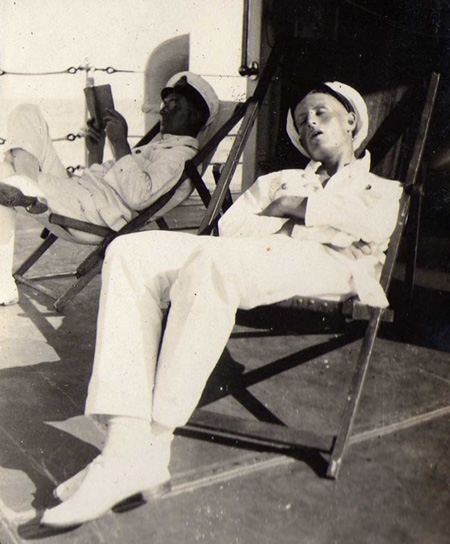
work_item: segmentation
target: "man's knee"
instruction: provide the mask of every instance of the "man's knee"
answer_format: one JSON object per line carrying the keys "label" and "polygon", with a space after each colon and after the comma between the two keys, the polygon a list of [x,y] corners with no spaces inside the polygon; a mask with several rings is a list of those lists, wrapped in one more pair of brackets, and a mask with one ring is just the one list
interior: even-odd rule
{"label": "man's knee", "polygon": [[151,251],[148,234],[147,232],[143,238],[143,233],[134,233],[130,234],[119,236],[110,243],[105,254],[105,265],[110,264],[115,261],[129,262],[131,266],[138,261],[138,258],[142,250],[146,252]]}
{"label": "man's knee", "polygon": [[194,292],[207,291],[212,290],[217,294],[228,304],[232,303],[237,304],[239,298],[239,293],[242,286],[237,272],[235,268],[225,252],[218,246],[209,245],[207,246],[200,246],[193,251],[180,272],[177,289],[183,290],[187,288]]}
{"label": "man's knee", "polygon": [[105,264],[127,255],[130,245],[127,241],[128,236],[119,236],[112,241],[109,245],[106,251],[105,256]]}
{"label": "man's knee", "polygon": [[1,181],[5,181],[8,177],[14,176],[16,173],[9,155],[9,156],[5,157],[5,159],[7,159],[0,163],[0,179]]}
{"label": "man's knee", "polygon": [[8,124],[20,122],[25,120],[28,122],[32,120],[38,121],[40,123],[45,122],[41,111],[39,107],[33,104],[25,103],[16,106],[10,113],[8,119]]}
{"label": "man's knee", "polygon": [[[46,121],[38,107],[32,104],[20,104],[13,109],[8,118],[6,152],[11,155],[17,150],[26,152],[35,159],[41,166],[45,156],[48,143],[50,140],[49,130]],[[14,156],[12,156],[13,161],[14,163]]]}

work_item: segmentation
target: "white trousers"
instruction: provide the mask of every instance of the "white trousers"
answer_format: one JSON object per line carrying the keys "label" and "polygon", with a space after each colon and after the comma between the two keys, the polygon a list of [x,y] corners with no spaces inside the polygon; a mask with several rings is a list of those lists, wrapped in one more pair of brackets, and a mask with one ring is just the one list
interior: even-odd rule
{"label": "white trousers", "polygon": [[[104,261],[95,358],[86,406],[86,413],[124,415],[152,420],[169,427],[182,426],[187,422],[199,400],[207,380],[225,347],[234,324],[236,311],[276,302],[297,295],[328,298],[355,293],[349,269],[327,248],[318,243],[299,241],[281,234],[259,239],[243,239],[200,237],[189,234],[155,231],[121,236],[110,245]],[[161,343],[162,303],[170,301],[171,305],[167,323]]]}
{"label": "white trousers", "polygon": [[[1,166],[1,181],[17,187],[26,195],[36,197],[48,206],[51,212],[86,221],[91,221],[98,224],[104,224],[101,217],[87,217],[83,202],[92,198],[86,188],[74,182],[77,178],[71,179],[57,153],[52,142],[48,125],[39,108],[30,104],[22,104],[13,109],[8,119],[7,134],[7,150],[5,154],[5,161]],[[34,180],[26,176],[19,176],[15,175],[9,151],[13,149],[22,149],[33,155],[37,159],[40,171],[46,176],[39,176],[38,180]],[[47,228],[61,238],[79,243],[92,244],[97,243],[102,239],[96,236],[78,231],[69,231],[48,222],[48,213],[33,216]],[[9,229],[12,222],[10,218],[14,211],[0,207],[0,226],[2,230]],[[18,213],[27,213],[21,208],[17,208]],[[13,234],[4,236],[11,238]]]}
{"label": "white trousers", "polygon": [[[82,220],[90,220],[85,217],[82,204],[84,195],[77,195],[76,191],[86,190],[81,188],[71,180],[55,149],[50,136],[48,126],[40,110],[36,106],[25,104],[17,107],[12,111],[8,121],[8,148],[5,154],[5,160],[1,163],[0,180],[19,189],[26,195],[35,197],[49,206],[49,212],[32,216],[45,227],[62,239],[83,244],[95,244],[101,241],[101,237],[75,230],[67,230],[59,226],[49,223],[48,216],[50,212],[57,213]],[[0,303],[8,299],[13,283],[12,274],[17,213],[30,215],[21,206],[16,209],[0,206]],[[46,178],[32,179],[27,176],[16,175],[9,150],[18,148],[25,150],[36,158],[41,172],[47,174],[47,179],[51,181],[51,191],[48,187],[40,185]]]}

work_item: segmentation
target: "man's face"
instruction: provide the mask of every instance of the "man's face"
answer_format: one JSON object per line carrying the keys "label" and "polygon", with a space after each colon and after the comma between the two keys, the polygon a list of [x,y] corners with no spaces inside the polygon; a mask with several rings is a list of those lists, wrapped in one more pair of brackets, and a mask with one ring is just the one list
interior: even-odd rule
{"label": "man's face", "polygon": [[161,132],[166,134],[181,135],[191,135],[192,131],[192,121],[194,113],[193,108],[189,102],[184,96],[177,93],[170,93],[163,101],[163,105],[160,111],[161,119]]}
{"label": "man's face", "polygon": [[349,113],[337,99],[330,95],[323,93],[315,93],[307,95],[295,108],[294,118],[299,134],[301,143],[312,159],[317,161],[337,157],[352,146],[352,134],[355,127],[355,113]]}

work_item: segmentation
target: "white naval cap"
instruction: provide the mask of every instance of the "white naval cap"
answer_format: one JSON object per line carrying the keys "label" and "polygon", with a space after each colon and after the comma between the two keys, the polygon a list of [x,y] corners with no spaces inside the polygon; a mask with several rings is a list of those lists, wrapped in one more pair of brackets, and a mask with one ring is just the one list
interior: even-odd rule
{"label": "white naval cap", "polygon": [[160,92],[163,99],[169,94],[175,90],[177,92],[186,96],[207,115],[207,120],[204,127],[209,125],[216,119],[219,109],[219,99],[216,93],[210,84],[202,77],[194,73],[187,71],[183,71],[172,76],[167,83],[165,88]]}
{"label": "white naval cap", "polygon": [[[355,152],[361,145],[367,136],[369,127],[369,119],[367,106],[361,94],[352,87],[346,84],[336,81],[322,83],[320,87],[324,92],[333,96],[342,103],[348,111],[354,111],[356,118],[356,127],[353,134],[353,148]],[[289,137],[295,147],[304,155],[309,158],[308,154],[300,142],[299,134],[295,125],[291,108],[288,113],[286,129]]]}

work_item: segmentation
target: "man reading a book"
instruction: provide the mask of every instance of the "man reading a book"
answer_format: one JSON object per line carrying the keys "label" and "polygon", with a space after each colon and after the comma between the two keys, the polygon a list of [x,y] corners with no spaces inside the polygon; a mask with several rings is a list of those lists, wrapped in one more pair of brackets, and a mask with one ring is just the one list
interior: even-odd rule
{"label": "man reading a book", "polygon": [[[171,78],[161,93],[162,102],[160,134],[152,142],[132,150],[127,139],[128,131],[126,119],[114,109],[109,109],[103,119],[105,128],[99,128],[92,121],[88,122],[86,141],[88,152],[88,166],[80,176],[70,176],[55,151],[50,136],[48,126],[39,109],[35,105],[24,104],[13,110],[8,121],[7,148],[2,166],[0,188],[0,305],[17,303],[18,295],[12,272],[16,211],[32,214],[59,237],[81,243],[95,243],[99,240],[95,235],[73,230],[66,230],[48,223],[48,213],[54,213],[118,230],[136,216],[139,211],[149,206],[174,186],[182,175],[185,161],[194,157],[198,149],[197,134],[204,128],[213,122],[218,113],[219,101],[214,89],[201,77],[191,72],[180,72]],[[185,200],[192,191],[191,181],[187,180],[158,214],[161,215]],[[114,160],[102,162],[106,137],[111,144]]]}

